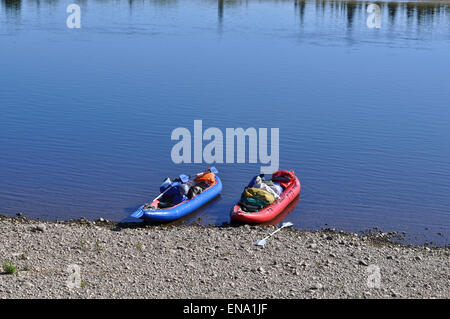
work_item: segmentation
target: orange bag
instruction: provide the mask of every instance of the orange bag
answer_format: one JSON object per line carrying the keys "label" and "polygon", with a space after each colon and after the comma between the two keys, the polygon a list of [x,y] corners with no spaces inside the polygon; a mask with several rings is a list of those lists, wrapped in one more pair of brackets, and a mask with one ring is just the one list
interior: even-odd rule
{"label": "orange bag", "polygon": [[215,174],[211,172],[206,172],[196,177],[194,181],[197,183],[204,182],[210,185],[214,184],[215,182]]}

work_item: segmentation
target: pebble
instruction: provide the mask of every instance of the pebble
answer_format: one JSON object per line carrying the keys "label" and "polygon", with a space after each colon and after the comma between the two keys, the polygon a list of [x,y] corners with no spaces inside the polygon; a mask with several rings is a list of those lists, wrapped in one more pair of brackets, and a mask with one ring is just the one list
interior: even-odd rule
{"label": "pebble", "polygon": [[38,224],[35,228],[36,231],[45,232],[46,230],[46,226],[43,224]]}
{"label": "pebble", "polygon": [[317,283],[310,288],[313,290],[318,290],[323,289],[323,285],[319,283]]}
{"label": "pebble", "polygon": [[23,284],[24,287],[27,288],[31,288],[35,286],[31,283],[32,282],[27,281],[26,280]]}
{"label": "pebble", "polygon": [[358,261],[359,265],[366,266],[368,266],[368,263],[363,260],[360,260]]}

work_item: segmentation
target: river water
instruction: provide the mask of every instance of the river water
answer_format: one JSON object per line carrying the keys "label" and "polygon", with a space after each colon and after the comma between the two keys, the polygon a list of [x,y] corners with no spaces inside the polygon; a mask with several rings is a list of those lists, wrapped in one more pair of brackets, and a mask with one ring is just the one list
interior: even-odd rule
{"label": "river water", "polygon": [[[379,29],[369,22],[368,1],[222,1],[204,0],[116,1],[0,0],[0,213],[10,215],[21,212],[28,217],[53,220],[80,217],[120,220],[158,194],[159,185],[164,177],[201,171],[208,163],[174,164],[171,155],[172,146],[171,131],[184,126],[194,135],[194,120],[202,120],[203,130],[213,126],[225,133],[227,128],[269,128],[279,128],[279,168],[295,171],[302,184],[300,201],[285,218],[301,229],[336,228],[356,232],[377,226],[386,231],[406,232],[406,242],[447,245],[450,226],[450,10],[449,2],[380,2]],[[244,163],[215,163],[224,184],[222,196],[183,221],[219,225],[229,220],[229,210],[239,198],[242,189],[264,164],[249,162]],[[73,2],[81,8],[81,28],[67,28],[67,6]]]}

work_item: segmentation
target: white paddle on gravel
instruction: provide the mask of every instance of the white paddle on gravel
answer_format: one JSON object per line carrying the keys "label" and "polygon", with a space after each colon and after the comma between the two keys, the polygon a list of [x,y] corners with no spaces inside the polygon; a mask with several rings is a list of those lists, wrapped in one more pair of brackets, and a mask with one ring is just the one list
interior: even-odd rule
{"label": "white paddle on gravel", "polygon": [[283,223],[282,223],[281,227],[264,238],[260,240],[255,242],[254,245],[257,246],[264,246],[266,243],[267,239],[271,237],[273,235],[278,232],[282,229],[286,227],[294,226],[292,222],[285,222]]}

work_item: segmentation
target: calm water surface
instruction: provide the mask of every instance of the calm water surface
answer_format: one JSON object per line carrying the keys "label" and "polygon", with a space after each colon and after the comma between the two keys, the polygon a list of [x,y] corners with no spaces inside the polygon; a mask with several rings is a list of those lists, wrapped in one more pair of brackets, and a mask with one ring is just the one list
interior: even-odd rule
{"label": "calm water surface", "polygon": [[[381,29],[367,28],[367,2],[317,1],[233,1],[194,0],[150,1],[75,1],[82,9],[82,28],[74,31],[66,27],[66,6],[74,1],[0,0],[0,213],[13,215],[20,211],[26,216],[51,220],[77,217],[122,219],[144,202],[156,196],[160,181],[167,176],[201,171],[207,164],[174,164],[171,160],[171,131],[177,127],[186,127],[193,131],[193,120],[202,118],[204,128],[280,127],[280,169],[294,170],[302,182],[301,200],[286,218],[302,229],[333,227],[350,231],[358,231],[377,226],[386,231],[405,231],[407,242],[448,244],[450,220],[450,8],[447,2],[381,3]],[[200,218],[203,224],[220,224],[229,220],[229,210],[250,178],[259,171],[260,164],[217,164],[224,186],[222,197],[187,218],[187,223]]]}

